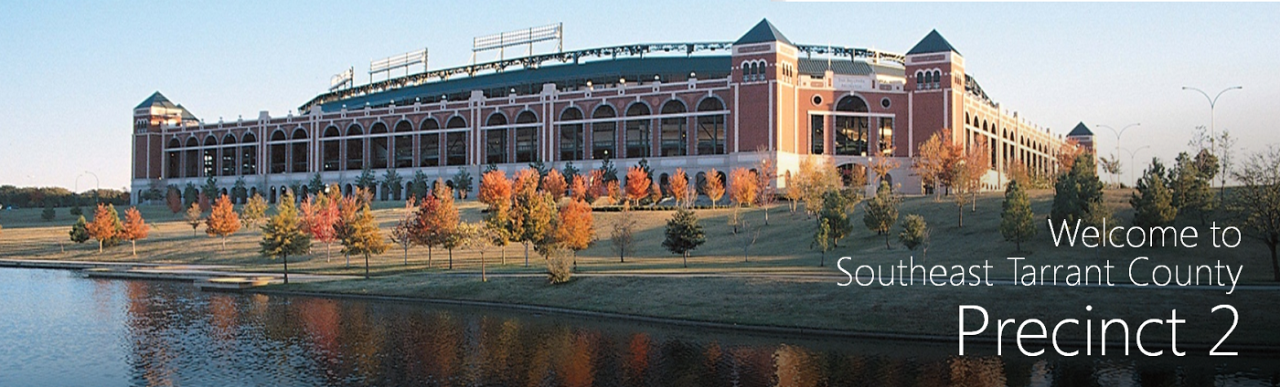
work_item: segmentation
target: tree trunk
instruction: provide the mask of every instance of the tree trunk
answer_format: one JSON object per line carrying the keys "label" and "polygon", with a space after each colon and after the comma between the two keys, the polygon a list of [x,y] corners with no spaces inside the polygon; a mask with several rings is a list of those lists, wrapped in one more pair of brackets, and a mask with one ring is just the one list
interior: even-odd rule
{"label": "tree trunk", "polygon": [[888,232],[884,232],[886,247],[887,250],[891,250],[890,240],[890,236]]}
{"label": "tree trunk", "polygon": [[283,255],[282,256],[282,257],[284,265],[284,283],[287,284],[289,283],[288,271],[288,267],[287,254]]}
{"label": "tree trunk", "polygon": [[428,252],[429,250],[428,259],[428,263],[427,267],[430,268],[432,263],[432,251],[433,247],[429,245],[428,246]]}
{"label": "tree trunk", "polygon": [[130,240],[131,244],[132,254],[133,256],[137,256],[136,251],[136,240]]}
{"label": "tree trunk", "polygon": [[973,193],[971,197],[972,204],[971,212],[975,212],[976,214],[976,201],[977,193],[976,188],[974,193]]}
{"label": "tree trunk", "polygon": [[484,256],[484,251],[480,249],[480,256],[482,265],[481,269],[483,270],[481,272],[482,276],[482,282],[487,282],[486,262]]}
{"label": "tree trunk", "polygon": [[687,251],[683,253],[683,265],[686,269],[688,267],[687,264],[688,253]]}
{"label": "tree trunk", "polygon": [[1019,239],[1020,240],[1015,240],[1016,249],[1018,253],[1021,253],[1020,242],[1022,241]]}
{"label": "tree trunk", "polygon": [[[224,235],[222,238],[222,243],[221,248],[224,252],[226,248],[226,242],[227,236]],[[135,254],[136,256],[136,253]]]}
{"label": "tree trunk", "polygon": [[330,249],[331,244],[327,243],[325,244],[326,248],[326,262],[330,262],[331,254],[330,252],[331,248]]}
{"label": "tree trunk", "polygon": [[370,277],[369,254],[365,252],[364,256],[365,260],[365,279],[369,279]]}
{"label": "tree trunk", "polygon": [[[625,248],[621,248],[619,249],[620,263],[625,263]],[[575,253],[575,258],[576,256],[576,251]]]}
{"label": "tree trunk", "polygon": [[501,264],[505,266],[507,264],[506,255],[505,245],[501,246],[500,245],[501,251]]}
{"label": "tree trunk", "polygon": [[1273,275],[1275,281],[1280,282],[1280,261],[1277,260],[1277,243],[1267,243],[1268,247],[1270,251],[1273,265]]}
{"label": "tree trunk", "polygon": [[827,250],[822,250],[820,254],[820,267],[826,266],[825,265],[825,251]]}
{"label": "tree trunk", "polygon": [[452,261],[453,263],[452,250],[453,249],[448,249],[449,270],[452,270],[453,266]]}
{"label": "tree trunk", "polygon": [[408,249],[407,244],[404,248],[404,265],[407,266],[407,253]]}
{"label": "tree trunk", "polygon": [[764,225],[769,225],[769,213],[767,205],[766,206],[762,206],[764,215]]}
{"label": "tree trunk", "polygon": [[523,242],[524,248],[524,253],[525,267],[529,267],[529,265],[528,242]]}
{"label": "tree trunk", "polygon": [[958,227],[961,228],[963,227],[963,205],[959,206],[958,207]]}
{"label": "tree trunk", "polygon": [[100,255],[103,251],[103,244],[102,240],[98,240],[99,250]]}
{"label": "tree trunk", "polygon": [[345,259],[346,263],[345,265],[348,269],[350,266],[350,258],[349,254],[345,253],[344,254]]}

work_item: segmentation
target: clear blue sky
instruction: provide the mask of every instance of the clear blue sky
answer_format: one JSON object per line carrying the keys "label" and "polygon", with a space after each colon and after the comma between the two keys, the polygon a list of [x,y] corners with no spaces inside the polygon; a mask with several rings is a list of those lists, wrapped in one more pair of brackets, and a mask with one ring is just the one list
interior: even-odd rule
{"label": "clear blue sky", "polygon": [[[1152,146],[1139,159],[1159,156],[1167,161],[1185,147],[1194,126],[1209,124],[1208,104],[1201,95],[1179,89],[1187,85],[1216,90],[1240,84],[1246,88],[1221,97],[1216,126],[1236,133],[1246,151],[1280,143],[1275,123],[1280,99],[1280,48],[1274,40],[1280,33],[1280,4],[920,4],[786,3],[759,1],[690,2],[662,1],[459,2],[415,1],[369,5],[358,2],[235,2],[190,5],[167,2],[89,3],[67,2],[6,2],[0,6],[0,165],[0,184],[74,187],[86,170],[99,176],[103,187],[119,188],[129,184],[131,109],[156,89],[207,121],[254,117],[263,109],[282,116],[327,88],[330,76],[353,65],[361,82],[370,60],[429,46],[433,68],[464,64],[469,58],[471,37],[553,22],[565,22],[566,50],[636,42],[734,40],[765,16],[794,42],[870,47],[903,53],[932,29],[937,29],[967,58],[967,69],[996,101],[1039,124],[1063,134],[1080,121],[1118,127],[1138,121],[1143,124],[1125,134],[1124,147]],[[1095,127],[1104,155],[1114,149],[1114,134]],[[85,174],[78,183],[80,190],[92,188],[93,178]]]}

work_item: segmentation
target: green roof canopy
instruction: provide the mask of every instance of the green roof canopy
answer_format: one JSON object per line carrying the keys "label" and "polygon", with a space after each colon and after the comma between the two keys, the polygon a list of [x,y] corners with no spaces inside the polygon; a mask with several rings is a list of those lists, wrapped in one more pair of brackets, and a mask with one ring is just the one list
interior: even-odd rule
{"label": "green roof canopy", "polygon": [[1084,136],[1093,136],[1094,134],[1083,122],[1079,122],[1068,134],[1069,137]]}
{"label": "green roof canopy", "polygon": [[906,55],[945,52],[954,52],[959,53],[943,36],[935,30],[933,30],[910,50]]}
{"label": "green roof canopy", "polygon": [[791,45],[795,45],[779,31],[766,19],[762,19],[760,22],[733,44],[735,45],[750,44],[779,41]]}

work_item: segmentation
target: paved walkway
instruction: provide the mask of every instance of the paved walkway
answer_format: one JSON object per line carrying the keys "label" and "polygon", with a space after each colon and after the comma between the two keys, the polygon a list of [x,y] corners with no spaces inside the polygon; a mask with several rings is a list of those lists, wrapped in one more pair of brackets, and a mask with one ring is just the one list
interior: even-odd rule
{"label": "paved walkway", "polygon": [[[261,280],[265,282],[276,283],[283,282],[283,274],[270,272],[251,272],[235,271],[236,266],[220,265],[158,264],[152,263],[72,261],[0,259],[0,267],[13,267],[76,270],[80,270],[90,277],[159,280],[178,280],[200,282],[207,282],[211,280],[244,278]],[[289,273],[290,282],[312,282],[362,278],[353,276]]]}

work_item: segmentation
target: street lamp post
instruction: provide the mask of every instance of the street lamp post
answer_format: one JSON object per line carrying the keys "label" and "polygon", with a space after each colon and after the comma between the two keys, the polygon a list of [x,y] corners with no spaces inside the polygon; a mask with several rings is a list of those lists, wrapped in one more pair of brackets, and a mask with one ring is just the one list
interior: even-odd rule
{"label": "street lamp post", "polygon": [[1139,152],[1145,149],[1150,148],[1150,146],[1144,146],[1139,148],[1132,151],[1125,150],[1131,157],[1131,172],[1135,177],[1135,187],[1139,178],[1136,174],[1135,166],[1136,168],[1135,159],[1135,155]]}
{"label": "street lamp post", "polygon": [[1214,147],[1216,133],[1214,125],[1215,117],[1214,110],[1215,112],[1216,102],[1221,95],[1228,91],[1242,89],[1242,86],[1229,87],[1218,92],[1214,97],[1210,97],[1206,92],[1197,88],[1183,86],[1182,89],[1195,91],[1201,93],[1206,98],[1210,105],[1211,120],[1210,129],[1210,137],[1211,151]]}
{"label": "street lamp post", "polygon": [[1140,126],[1140,123],[1133,123],[1123,127],[1118,131],[1114,128],[1110,126],[1106,125],[1095,125],[1098,127],[1105,128],[1112,131],[1116,136],[1117,140],[1115,157],[1119,156],[1121,147],[1120,146],[1121,137],[1124,132],[1128,129],[1132,127]]}

